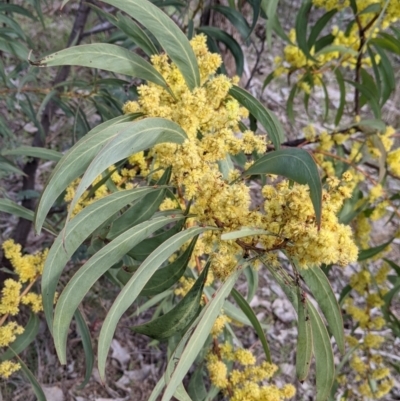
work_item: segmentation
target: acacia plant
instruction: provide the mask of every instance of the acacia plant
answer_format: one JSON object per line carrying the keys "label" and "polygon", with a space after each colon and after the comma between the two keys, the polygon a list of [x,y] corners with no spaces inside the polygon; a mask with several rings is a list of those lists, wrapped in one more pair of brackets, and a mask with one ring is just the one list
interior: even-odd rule
{"label": "acacia plant", "polygon": [[[276,13],[277,2],[251,2],[256,23],[260,12],[267,18],[266,41],[270,46],[272,32],[287,42],[283,55],[275,59],[276,68],[264,81],[264,88],[275,83],[283,73],[295,80],[287,100],[287,114],[293,123],[298,94],[303,94],[307,118],[303,138],[289,139],[277,117],[258,100],[239,86],[239,77],[228,78],[214,39],[225,43],[235,57],[237,73],[243,71],[243,55],[235,39],[212,27],[197,27],[193,18],[187,28],[189,39],[170,17],[148,0],[102,0],[124,12],[117,17],[103,16],[124,29],[132,23],[134,36],[145,57],[109,42],[73,46],[30,63],[41,68],[70,65],[96,68],[140,79],[136,97],[124,103],[123,114],[97,125],[58,160],[39,199],[33,223],[37,232],[44,228],[54,231],[45,218],[60,195],[68,203],[68,214],[50,249],[42,254],[22,256],[20,247],[10,240],[2,244],[6,255],[20,278],[6,280],[0,305],[0,330],[9,336],[0,346],[9,346],[16,355],[37,331],[37,318],[32,318],[25,330],[13,321],[1,326],[9,316],[17,314],[19,302],[30,304],[34,313],[43,308],[60,362],[66,364],[67,337],[71,321],[75,319],[84,341],[87,369],[84,384],[89,380],[94,360],[89,331],[79,306],[94,284],[105,274],[121,288],[101,327],[97,349],[97,364],[101,380],[105,381],[107,355],[120,318],[137,299],[159,299],[158,304],[169,303],[163,314],[131,330],[168,344],[168,366],[148,399],[204,401],[222,394],[229,400],[285,400],[296,396],[293,384],[278,386],[273,382],[278,366],[272,361],[264,325],[259,321],[249,304],[257,290],[257,276],[264,268],[281,287],[298,314],[296,377],[301,382],[307,379],[313,356],[315,360],[315,400],[333,399],[337,391],[347,400],[353,397],[382,398],[394,387],[388,366],[376,351],[385,339],[378,332],[387,325],[397,334],[400,327],[390,305],[399,288],[398,280],[388,281],[390,267],[399,273],[400,268],[390,259],[376,268],[366,262],[387,250],[394,237],[375,247],[368,237],[375,221],[389,215],[390,222],[397,221],[396,195],[391,196],[389,182],[399,176],[399,154],[394,148],[394,130],[381,120],[381,110],[394,90],[394,72],[387,52],[400,53],[398,43],[385,30],[398,19],[395,1],[334,3],[303,1],[294,28],[287,37]],[[253,326],[261,342],[266,357],[261,362],[235,338],[235,323]],[[84,242],[89,243],[88,258],[62,289],[59,285],[66,264]],[[327,277],[333,271],[338,274],[350,265],[355,269],[338,302]],[[45,398],[36,380],[22,362],[10,362],[10,351],[0,365],[0,374],[7,377],[22,365],[39,399]],[[237,9],[234,1],[229,7],[215,6],[244,32],[243,39],[248,39],[252,29]],[[330,115],[329,88],[325,81],[334,78],[341,95],[334,116]],[[321,90],[325,97],[324,113],[308,110],[314,94]],[[351,16],[351,20],[327,33],[326,24],[337,16]],[[306,23],[312,6],[326,9],[316,23]],[[356,387],[348,385],[343,369],[348,361],[354,372]],[[29,291],[41,274],[42,300]],[[346,337],[343,326],[342,308],[354,325]],[[234,287],[243,278],[249,283],[246,298]],[[331,336],[342,359],[335,368]],[[345,92],[353,87],[353,100],[349,102]],[[186,389],[182,382],[190,370],[190,382]],[[357,292],[363,306],[348,296]],[[34,262],[30,270],[23,267],[30,257]],[[360,184],[366,177],[371,182],[363,188]],[[258,193],[251,192],[255,181]],[[318,133],[317,122],[324,128]],[[313,296],[318,306],[308,300]]]}

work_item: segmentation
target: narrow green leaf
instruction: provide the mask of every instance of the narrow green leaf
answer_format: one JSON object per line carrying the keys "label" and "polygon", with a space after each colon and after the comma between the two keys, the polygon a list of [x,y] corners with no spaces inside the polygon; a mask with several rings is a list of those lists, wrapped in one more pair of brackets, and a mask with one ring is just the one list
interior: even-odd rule
{"label": "narrow green leaf", "polygon": [[384,105],[396,88],[396,81],[393,67],[392,63],[389,58],[386,54],[379,46],[375,46],[375,48],[380,57],[380,61],[377,68],[380,72],[380,76],[382,77],[382,94],[381,105]]}
{"label": "narrow green leaf", "polygon": [[344,301],[352,290],[352,287],[350,285],[346,285],[342,290],[339,297],[339,305],[342,306]]}
{"label": "narrow green leaf", "polygon": [[254,297],[257,291],[259,282],[259,276],[258,271],[256,271],[253,267],[249,265],[244,269],[244,273],[246,277],[248,287],[247,296],[246,298],[248,303],[250,303]]}
{"label": "narrow green leaf", "polygon": [[158,381],[154,388],[153,389],[148,400],[149,401],[156,401],[160,399],[158,398],[162,391],[165,385],[164,375]]}
{"label": "narrow green leaf", "polygon": [[229,91],[230,95],[234,97],[243,106],[248,109],[251,114],[260,122],[265,129],[269,137],[272,141],[276,149],[280,149],[280,144],[284,141],[284,132],[282,126],[275,115],[269,111],[255,98],[249,93],[243,89],[235,85]]}
{"label": "narrow green leaf", "polygon": [[122,234],[104,247],[87,261],[74,275],[68,283],[61,294],[57,302],[54,315],[53,332],[54,343],[59,359],[62,364],[66,364],[66,349],[67,337],[70,323],[75,312],[85,296],[93,285],[114,263],[122,258],[134,245],[138,243],[158,229],[171,222],[183,218],[183,216],[173,218],[169,217],[163,217],[141,223]]}
{"label": "narrow green leaf", "polygon": [[153,4],[154,4],[158,7],[162,8],[167,7],[175,7],[177,8],[184,7],[188,4],[185,1],[181,0],[151,0]]}
{"label": "narrow green leaf", "polygon": [[4,157],[0,155],[0,172],[8,172],[14,174],[26,176],[26,175],[23,171],[18,168],[14,166],[14,164]]}
{"label": "narrow green leaf", "polygon": [[381,4],[377,3],[373,3],[371,4],[370,4],[358,13],[358,15],[366,14],[371,13],[378,13],[380,12],[382,7]]}
{"label": "narrow green leaf", "polygon": [[75,206],[83,194],[95,179],[99,175],[109,167],[115,163],[128,157],[133,154],[152,147],[157,144],[165,142],[182,144],[187,137],[185,131],[177,124],[171,121],[161,118],[147,118],[139,121],[118,124],[114,129],[114,133],[108,140],[105,145],[92,160],[75,191],[75,195],[71,203],[67,219],[67,223]]}
{"label": "narrow green leaf", "polygon": [[313,341],[313,345],[316,367],[316,386],[317,392],[316,397],[316,401],[326,401],[329,396],[335,377],[335,368],[333,355],[329,335],[323,322],[317,311],[312,306],[309,302],[307,302],[308,306],[309,314],[311,321],[311,325]]}
{"label": "narrow green leaf", "polygon": [[131,316],[135,316],[136,317],[145,312],[154,306],[157,305],[161,306],[161,301],[165,300],[165,298],[169,297],[174,296],[174,291],[171,289],[158,294],[152,297],[147,301],[143,304],[139,306]]}
{"label": "narrow green leaf", "polygon": [[207,395],[207,391],[204,383],[203,376],[203,370],[204,370],[202,365],[199,365],[196,369],[194,373],[192,375],[188,385],[188,392],[193,401],[203,401],[206,399]]}
{"label": "narrow green leaf", "polygon": [[135,189],[117,192],[103,198],[88,206],[75,217],[68,226],[66,230],[61,232],[51,247],[45,262],[41,283],[42,289],[43,306],[48,326],[52,331],[53,321],[53,306],[57,283],[64,267],[72,255],[89,235],[114,214],[124,206],[154,190],[151,188],[135,188]]}
{"label": "narrow green leaf", "polygon": [[272,32],[274,29],[274,25],[271,21],[277,20],[276,12],[279,1],[280,0],[262,0],[261,3],[261,10],[262,8],[267,17],[268,21],[266,25],[266,37],[269,50],[270,48],[271,50],[272,38]]}
{"label": "narrow green leaf", "polygon": [[[6,213],[11,214],[30,221],[34,221],[34,212],[8,199],[0,199],[0,211]],[[45,222],[43,228],[48,232],[53,235],[57,235],[56,234],[51,226],[51,225]]]}
{"label": "narrow green leaf", "polygon": [[[174,368],[169,380],[167,380],[167,385],[161,401],[170,401],[176,389],[183,379],[195,360],[199,352],[205,343],[213,325],[219,314],[226,298],[231,291],[242,270],[239,269],[231,275],[216,292],[214,298],[204,307],[197,324],[187,343]],[[188,330],[189,334],[192,330]]]}
{"label": "narrow green leaf", "polygon": [[101,0],[104,2],[120,9],[125,12],[144,26],[154,35],[170,58],[177,66],[181,72],[189,88],[192,89],[200,85],[200,77],[197,60],[188,40],[181,30],[170,17],[153,4],[146,0]]}
{"label": "narrow green leaf", "polygon": [[370,39],[370,44],[372,44],[381,48],[389,51],[398,55],[400,55],[400,45],[398,40],[393,36],[389,34],[384,32],[380,32],[379,37]]}
{"label": "narrow green leaf", "polygon": [[385,302],[385,305],[382,306],[382,308],[386,314],[387,314],[391,305],[391,303],[394,297],[400,290],[400,282],[398,281],[384,296],[383,298]]}
{"label": "narrow green leaf", "polygon": [[357,123],[352,124],[352,126],[359,126],[368,128],[376,130],[380,132],[384,132],[386,129],[386,124],[380,119],[363,119]]}
{"label": "narrow green leaf", "polygon": [[192,227],[177,234],[166,241],[155,250],[142,264],[130,280],[121,291],[108,313],[102,327],[99,338],[98,355],[98,366],[101,379],[104,380],[105,374],[105,367],[108,351],[117,325],[119,320],[123,314],[131,305],[135,300],[151,277],[161,264],[166,260],[187,241],[193,237],[200,234],[206,230],[215,229],[210,227]]}
{"label": "narrow green leaf", "polygon": [[[196,243],[198,237],[195,237],[191,242],[187,249],[174,261],[165,267],[156,271],[149,281],[147,283],[141,292],[141,295],[148,296],[153,296],[162,292],[168,289],[180,279],[183,275],[189,262],[192,253]],[[127,273],[125,277],[121,282],[124,284],[126,284],[132,276],[132,274]]]}
{"label": "narrow green leaf", "polygon": [[327,277],[319,267],[313,267],[300,270],[301,275],[310,289],[328,323],[330,330],[334,337],[341,353],[344,354],[345,350],[344,332],[342,314],[341,316],[340,308]]}
{"label": "narrow green leaf", "polygon": [[329,97],[329,93],[327,89],[326,85],[323,79],[320,80],[320,81],[324,94],[324,113],[323,117],[324,121],[326,121],[328,117],[330,106]]}
{"label": "narrow green leaf", "polygon": [[253,10],[252,24],[251,24],[249,33],[247,38],[244,39],[246,40],[248,39],[255,28],[261,12],[261,4],[262,0],[248,0],[249,4],[252,6]]}
{"label": "narrow green leaf", "polygon": [[242,39],[246,41],[249,36],[251,32],[248,24],[242,13],[230,7],[225,6],[221,5],[215,5],[211,8],[225,16],[237,30],[238,30],[242,37]]}
{"label": "narrow green leaf", "polygon": [[29,51],[27,47],[21,43],[17,41],[11,41],[4,38],[0,37],[0,50],[4,52],[12,54],[19,58],[22,62],[27,60],[29,55]]}
{"label": "narrow green leaf", "polygon": [[378,246],[363,250],[360,251],[358,257],[358,261],[363,261],[371,258],[383,251],[390,245],[393,240],[393,237],[392,239],[385,243]]}
{"label": "narrow green leaf", "polygon": [[384,261],[389,264],[389,265],[396,273],[400,278],[400,266],[398,265],[394,262],[388,259],[384,258],[383,259]]}
{"label": "narrow green leaf", "polygon": [[[175,361],[179,359],[183,351],[185,345],[189,337],[193,330],[197,325],[200,319],[200,315],[192,323],[187,331],[183,335],[181,339],[178,344],[170,355],[169,360],[167,366],[163,375],[157,383],[150,396],[148,401],[155,401],[159,396],[165,385],[166,381],[168,381],[173,371],[175,365]],[[173,396],[179,399],[182,394],[182,389],[184,390],[182,383],[180,383],[177,388]],[[172,347],[175,345],[171,343]],[[170,352],[170,346],[169,349]]]}
{"label": "narrow green leaf", "polygon": [[110,230],[107,235],[107,239],[111,240],[115,238],[124,232],[128,229],[136,225],[151,218],[158,209],[160,205],[165,197],[165,189],[163,189],[150,194],[149,194],[136,202],[125,212],[113,222]]}
{"label": "narrow green leaf", "polygon": [[155,54],[158,54],[158,50],[146,33],[135,21],[119,12],[118,12],[116,16],[116,20],[115,25],[123,31],[130,38],[150,57]]}
{"label": "narrow green leaf", "polygon": [[259,159],[247,170],[242,175],[273,174],[281,175],[300,184],[309,186],[310,190],[310,195],[316,215],[316,221],[319,227],[321,223],[322,186],[317,167],[315,162],[311,155],[306,151],[298,148],[291,148],[287,149],[277,150],[267,154]]}
{"label": "narrow green leaf", "polygon": [[244,325],[249,326],[251,325],[251,323],[247,317],[242,311],[241,309],[237,308],[234,304],[227,300],[224,304],[223,309],[225,314],[232,319]]}
{"label": "narrow green leaf", "polygon": [[375,61],[376,53],[372,50],[371,46],[367,46],[367,50],[369,58],[370,58],[373,71],[374,75],[374,81],[376,85],[378,93],[378,98],[381,99],[382,97],[382,79],[379,70],[377,62]]}
{"label": "narrow green leaf", "polygon": [[369,105],[376,119],[380,119],[381,117],[381,108],[379,107],[378,100],[370,89],[359,83],[349,80],[346,79],[345,82],[346,82],[353,86],[366,98]]}
{"label": "narrow green leaf", "polygon": [[288,43],[290,43],[290,39],[289,38],[282,27],[282,26],[277,16],[274,16],[276,17],[270,20],[270,24],[273,26],[273,30],[277,35],[279,37],[284,41]]}
{"label": "narrow green leaf", "polygon": [[338,11],[338,9],[334,9],[326,13],[321,17],[318,20],[313,26],[307,41],[307,47],[311,50],[319,36],[319,35],[322,31],[328,24],[329,22],[332,18]]}
{"label": "narrow green leaf", "polygon": [[[328,45],[323,47],[316,53],[315,57],[333,52],[339,52],[343,55],[345,54],[349,54],[354,57],[357,57],[358,53],[354,50],[351,48],[347,47],[343,45]],[[321,40],[323,39],[322,37]]]}
{"label": "narrow green leaf", "polygon": [[168,86],[161,74],[148,62],[138,55],[122,47],[111,44],[103,43],[88,44],[71,47],[57,52],[43,58],[39,62],[39,67],[47,67],[65,65],[70,65],[81,66],[100,69],[130,76],[153,82],[167,89]]}
{"label": "narrow green leaf", "polygon": [[[311,323],[308,312],[307,303],[305,302],[306,298],[304,298],[304,302],[298,302],[297,315],[298,313],[298,335],[296,353],[296,375],[298,379],[302,382],[307,378],[309,371],[311,362],[313,342],[312,336]],[[302,294],[300,294],[300,289],[298,289],[298,299],[302,299]]]}
{"label": "narrow green leaf", "polygon": [[31,12],[27,9],[18,5],[3,3],[5,4],[0,4],[0,12],[9,13],[17,13],[25,16],[32,19],[32,20],[36,20],[36,19]]}
{"label": "narrow green leaf", "polygon": [[289,119],[292,124],[296,123],[295,122],[294,111],[294,99],[296,95],[299,90],[299,87],[296,85],[294,85],[289,94],[286,104],[286,111]]}
{"label": "narrow green leaf", "polygon": [[91,339],[90,331],[86,322],[81,312],[77,309],[74,314],[74,315],[78,330],[78,332],[81,338],[85,356],[85,363],[86,367],[84,381],[78,386],[78,390],[84,388],[90,380],[93,369],[94,363],[94,354]]}
{"label": "narrow green leaf", "polygon": [[340,70],[341,69],[336,68],[335,71],[336,80],[338,84],[339,88],[340,97],[339,102],[339,106],[338,106],[334,122],[336,126],[338,126],[341,120],[343,113],[346,101],[346,90],[343,76]]}
{"label": "narrow green leaf", "polygon": [[[20,364],[22,372],[28,380],[32,386],[32,389],[34,393],[37,398],[37,401],[47,401],[47,400],[42,388],[34,375],[22,360],[15,352],[14,354],[15,356],[18,360],[19,365]],[[11,348],[10,349],[13,351]]]}
{"label": "narrow green leaf", "polygon": [[363,68],[360,69],[361,82],[364,87],[368,88],[368,89],[374,97],[379,99],[379,94],[376,83],[375,82],[371,75]]}
{"label": "narrow green leaf", "polygon": [[196,317],[200,311],[201,308],[200,303],[203,291],[204,284],[207,277],[210,263],[208,263],[192,287],[180,302],[175,307],[165,314],[147,323],[138,326],[130,327],[134,331],[159,340],[170,337],[185,330],[188,326]]}
{"label": "narrow green leaf", "polygon": [[[135,225],[150,219],[158,209],[165,197],[166,189],[161,189],[158,192],[151,193],[140,199],[125,212],[113,222],[110,230],[107,235],[107,239],[113,239]],[[166,169],[163,175],[157,183],[157,185],[161,185],[168,184],[170,177],[171,169]]]}
{"label": "narrow green leaf", "polygon": [[221,173],[224,179],[224,180],[229,181],[229,176],[230,172],[234,169],[234,165],[231,158],[229,154],[222,160],[218,160],[218,164],[219,170]]}
{"label": "narrow green leaf", "polygon": [[8,26],[12,33],[15,39],[16,39],[20,38],[22,41],[31,43],[30,39],[28,38],[27,37],[20,25],[17,23],[15,19],[11,18],[6,15],[2,13],[0,13],[0,23],[4,29],[7,25]]}
{"label": "narrow green leaf", "polygon": [[240,308],[250,321],[258,336],[262,344],[267,361],[271,363],[271,356],[269,346],[264,332],[259,321],[258,320],[253,310],[246,300],[238,291],[233,288],[231,294]]}
{"label": "narrow green leaf", "polygon": [[[311,326],[313,342],[313,349],[316,362],[316,372],[317,390],[316,401],[326,401],[329,395],[335,376],[335,370],[332,350],[328,333],[321,318],[313,305],[306,300],[309,314],[311,321]],[[298,310],[298,305],[301,301],[298,297],[297,287],[294,282],[293,278],[285,271],[281,268],[277,269],[265,264],[268,269],[280,286],[296,310]]]}
{"label": "narrow green leaf", "polygon": [[117,124],[129,121],[140,116],[140,114],[135,115],[129,115],[121,116],[106,122],[96,127],[88,133],[67,152],[53,170],[39,200],[35,216],[35,229],[39,233],[47,214],[53,204],[59,196],[71,182],[82,174],[90,164],[90,162],[103,146],[108,142],[110,137],[115,133]]}
{"label": "narrow green leaf", "polygon": [[307,42],[307,36],[308,16],[312,6],[312,0],[302,0],[301,5],[296,17],[295,24],[296,39],[298,46],[307,58],[313,59],[310,53],[310,49]]}
{"label": "narrow green leaf", "polygon": [[8,150],[2,152],[3,155],[13,155],[22,156],[20,155],[26,156],[44,159],[45,160],[59,161],[63,155],[61,153],[53,150],[38,147],[26,146],[21,146],[16,148]]}
{"label": "narrow green leaf", "polygon": [[177,388],[174,394],[174,398],[175,398],[179,401],[193,401],[186,391],[182,383],[177,387]]}
{"label": "narrow green leaf", "polygon": [[274,71],[272,71],[266,78],[263,83],[262,90],[264,90],[267,85],[275,78],[274,73]]}
{"label": "narrow green leaf", "polygon": [[154,250],[168,239],[182,230],[185,221],[180,221],[171,228],[161,233],[150,238],[144,240],[128,252],[128,255],[138,261],[144,261]]}
{"label": "narrow green leaf", "polygon": [[16,339],[10,344],[8,349],[0,355],[0,361],[4,361],[14,358],[15,354],[19,354],[29,346],[36,337],[39,330],[40,321],[36,313],[31,313],[29,320],[27,324],[24,328],[24,332],[22,334],[18,335]]}

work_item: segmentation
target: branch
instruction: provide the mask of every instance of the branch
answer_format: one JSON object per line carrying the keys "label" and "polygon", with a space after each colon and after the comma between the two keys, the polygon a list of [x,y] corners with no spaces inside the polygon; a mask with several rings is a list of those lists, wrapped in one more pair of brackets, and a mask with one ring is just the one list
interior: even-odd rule
{"label": "branch", "polygon": [[115,28],[115,26],[108,22],[103,22],[89,30],[82,33],[81,37],[84,38],[93,34],[95,34],[108,31],[114,28]]}

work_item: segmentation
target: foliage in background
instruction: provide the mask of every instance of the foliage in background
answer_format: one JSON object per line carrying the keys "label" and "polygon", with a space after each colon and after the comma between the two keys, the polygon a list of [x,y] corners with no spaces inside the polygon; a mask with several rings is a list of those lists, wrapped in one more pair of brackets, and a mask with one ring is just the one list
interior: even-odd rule
{"label": "foliage in background", "polygon": [[[119,319],[137,298],[160,300],[153,320],[131,330],[168,343],[168,366],[149,399],[202,400],[215,398],[221,391],[229,400],[291,399],[296,392],[291,383],[278,388],[271,379],[278,369],[271,359],[267,334],[249,304],[257,289],[259,269],[266,269],[283,290],[298,314],[296,374],[301,383],[308,378],[311,361],[315,357],[316,400],[384,398],[394,385],[390,365],[378,352],[383,343],[399,335],[400,324],[390,305],[398,294],[400,266],[385,257],[397,234],[393,229],[381,245],[372,242],[378,221],[394,227],[398,224],[398,183],[400,162],[395,129],[382,121],[382,111],[395,88],[393,53],[399,55],[398,9],[394,1],[325,3],[302,1],[293,29],[286,34],[279,21],[276,2],[251,1],[249,23],[243,15],[242,1],[203,7],[203,3],[106,0],[107,4],[122,10],[114,13],[98,4],[80,4],[67,48],[37,60],[27,55],[32,43],[19,24],[19,15],[46,23],[38,1],[26,8],[8,4],[0,8],[3,25],[0,44],[5,64],[0,66],[9,114],[36,127],[32,146],[20,146],[5,119],[2,139],[8,149],[2,150],[0,169],[3,175],[25,174],[21,205],[6,195],[0,202],[0,210],[34,222],[36,230],[43,228],[57,237],[47,255],[41,280],[43,308],[61,363],[66,363],[67,336],[71,319],[75,318],[83,340],[87,367],[83,386],[89,381],[94,360],[89,331],[78,306],[95,283],[105,274],[121,290],[105,318],[100,333],[97,354],[100,377],[105,380],[107,354]],[[31,304],[34,312],[41,310],[41,299],[29,291],[42,272],[42,256],[22,256],[19,245],[5,241],[2,275],[13,269],[20,281],[8,279],[3,287],[0,306],[1,328],[9,333],[0,373],[6,377],[21,366],[39,399],[45,398],[38,382],[22,361],[9,362],[10,357],[23,351],[37,334],[37,318],[33,314],[25,329],[8,319],[18,312],[19,302]],[[242,75],[245,66],[244,45],[252,45],[258,57],[245,85],[249,88],[266,43],[271,48],[273,35],[288,43],[264,83],[264,89],[285,74],[291,87],[287,101],[287,116],[293,123],[301,96],[309,123],[303,128],[304,136],[294,139],[262,103],[238,85],[239,77],[227,78],[228,67],[217,53],[225,46],[233,56],[236,74]],[[266,361],[259,363],[251,351],[243,348],[235,333],[235,323],[253,326],[263,345]],[[49,133],[54,112],[59,109],[74,122],[67,153]],[[118,27],[102,44],[78,44],[88,36],[84,30],[87,19],[95,13],[103,22],[100,31]],[[57,162],[33,212],[38,158]],[[81,248],[85,262],[63,288],[58,286],[65,265]],[[223,15],[240,33],[236,38],[211,24],[210,12]],[[47,90],[27,83],[42,81],[43,67],[62,66]],[[93,75],[68,77],[70,65],[100,69]],[[337,301],[330,285],[338,274],[348,281]],[[248,284],[247,299],[233,288],[243,272]],[[37,271],[26,279],[21,266],[36,258]],[[13,237],[24,245],[28,231],[19,224]],[[254,205],[249,183],[259,182],[258,205]],[[341,356],[335,368],[330,336],[334,338]],[[332,113],[331,84],[338,85],[339,96]],[[333,265],[343,268],[350,264],[354,273],[349,277]],[[102,123],[91,130],[92,115],[100,116]],[[265,36],[253,31],[259,23],[266,24]],[[314,9],[320,10],[319,19],[306,24]],[[19,157],[28,157],[22,172],[17,165]],[[188,388],[181,383],[192,367]],[[323,98],[325,108],[309,107]],[[61,292],[53,311],[57,287]],[[345,312],[346,334],[343,325],[341,310]],[[318,308],[308,300],[315,298]]]}

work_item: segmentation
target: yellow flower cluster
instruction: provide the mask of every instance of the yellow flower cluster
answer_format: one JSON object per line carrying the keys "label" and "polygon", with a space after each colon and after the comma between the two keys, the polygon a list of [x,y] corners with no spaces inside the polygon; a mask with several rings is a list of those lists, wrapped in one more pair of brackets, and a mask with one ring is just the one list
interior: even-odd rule
{"label": "yellow flower cluster", "polygon": [[[0,347],[6,347],[16,340],[17,335],[24,333],[24,328],[14,321],[7,321],[8,317],[18,315],[20,308],[20,304],[29,305],[35,314],[43,309],[41,295],[34,293],[30,291],[33,285],[42,273],[45,260],[47,256],[48,250],[31,255],[22,255],[20,244],[15,244],[13,240],[8,240],[3,243],[2,247],[6,258],[10,260],[13,268],[18,277],[18,280],[10,279],[5,280],[0,298]],[[0,377],[7,378],[13,373],[20,369],[20,364],[10,361],[4,361],[0,363]],[[27,283],[25,288],[22,286]]]}
{"label": "yellow flower cluster", "polygon": [[[242,182],[230,185],[222,176],[218,163],[226,158],[228,154],[249,153],[255,152],[262,153],[266,150],[265,137],[247,131],[238,136],[239,128],[238,123],[243,117],[247,117],[248,113],[236,100],[229,95],[229,90],[236,81],[222,75],[216,75],[216,71],[222,62],[220,56],[209,52],[206,45],[206,36],[200,35],[192,39],[191,44],[199,63],[201,81],[201,85],[190,92],[182,75],[176,65],[170,62],[166,55],[152,56],[152,63],[163,76],[173,93],[174,97],[165,89],[152,83],[140,86],[138,90],[140,96],[137,102],[128,102],[124,108],[124,112],[140,112],[147,116],[168,118],[178,124],[187,132],[188,139],[183,145],[161,144],[154,147],[149,154],[153,159],[153,167],[163,169],[172,166],[172,182],[179,188],[183,198],[179,202],[193,200],[191,212],[195,214],[197,223],[215,225],[217,221],[221,221],[227,232],[249,224],[253,220],[259,220],[258,213],[249,210],[250,202],[249,188]],[[223,278],[228,276],[237,263],[236,256],[242,249],[233,241],[222,243],[220,239],[220,233],[206,233],[198,242],[195,255],[210,254],[219,244],[219,251],[214,253],[212,267],[217,276]],[[163,209],[169,205],[163,203]]]}
{"label": "yellow flower cluster", "polygon": [[[385,152],[389,152],[391,150],[394,143],[393,135],[395,134],[395,129],[391,126],[387,126],[385,132],[378,134],[376,139],[381,142],[381,145]],[[377,159],[381,157],[381,150],[377,146],[375,139],[375,136],[369,136],[366,142],[368,150],[370,154],[373,158]]]}
{"label": "yellow flower cluster", "polygon": [[[364,306],[357,306],[352,298],[347,298],[344,304],[344,308],[347,313],[363,331],[362,339],[358,339],[352,335],[347,336],[347,343],[352,347],[360,345],[354,352],[350,361],[350,366],[354,372],[354,376],[358,397],[364,397],[368,399],[382,399],[390,391],[394,384],[393,380],[390,376],[390,370],[384,363],[382,356],[375,351],[380,348],[385,338],[378,333],[383,329],[386,323],[385,319],[379,309],[384,303],[382,296],[387,292],[387,276],[390,271],[390,267],[384,263],[373,276],[369,270],[365,267],[350,277],[350,284],[353,290],[357,292],[364,301]],[[371,386],[371,379],[377,385]],[[373,290],[373,282],[376,286],[376,291]],[[354,381],[351,386],[354,387]]]}
{"label": "yellow flower cluster", "polygon": [[193,278],[182,277],[179,281],[179,285],[174,291],[175,295],[184,297],[194,285],[195,281]]}
{"label": "yellow flower cluster", "polygon": [[13,240],[7,240],[2,245],[4,252],[5,257],[9,259],[15,271],[19,277],[19,281],[22,283],[30,282],[37,279],[42,273],[44,265],[48,252],[48,250],[31,255],[22,255],[21,249],[21,245],[15,244]]}
{"label": "yellow flower cluster", "polygon": [[400,178],[400,148],[397,149],[392,151],[388,153],[386,161],[388,166],[391,173]]}
{"label": "yellow flower cluster", "polygon": [[[281,388],[269,382],[278,369],[276,365],[266,362],[260,364],[256,364],[256,359],[251,351],[240,348],[235,351],[230,343],[214,346],[213,351],[208,354],[207,359],[207,367],[212,384],[223,390],[224,394],[229,396],[230,401],[282,401],[292,398],[296,392],[294,386],[290,384],[285,385]],[[234,368],[229,370],[228,365],[232,366],[233,363]]]}
{"label": "yellow flower cluster", "polygon": [[[355,4],[359,15],[364,23],[370,14],[376,14],[376,11],[362,14],[361,12],[371,5],[376,4],[381,6],[380,12],[385,10],[382,20],[382,27],[385,28],[394,23],[400,18],[400,13],[399,4],[398,0],[388,0],[390,1],[383,0],[379,1],[373,0],[355,0]],[[341,10],[345,8],[350,7],[350,0],[313,0],[313,5],[320,8],[324,8],[326,11],[330,11],[334,9]]]}
{"label": "yellow flower cluster", "polygon": [[336,178],[329,181],[329,189],[323,192],[323,202],[321,226],[319,231],[316,225],[313,207],[309,195],[309,187],[295,184],[291,188],[286,180],[275,186],[268,185],[263,188],[262,192],[266,200],[264,204],[265,214],[263,218],[263,225],[276,236],[261,236],[260,243],[267,249],[275,249],[283,247],[290,256],[298,260],[300,266],[305,268],[309,266],[334,263],[344,266],[357,260],[358,250],[352,239],[352,233],[350,227],[339,223],[337,215],[345,199],[352,195],[346,182],[341,182]]}
{"label": "yellow flower cluster", "polygon": [[[363,67],[372,67],[372,61],[370,57],[365,55],[367,48],[361,44],[365,42],[364,38],[374,38],[382,29],[386,29],[400,18],[400,9],[398,0],[382,0],[378,3],[374,0],[355,0],[357,8],[357,23],[352,24],[349,29],[341,30],[335,25],[331,33],[333,37],[332,50],[324,49],[316,54],[314,47],[310,49],[311,58],[307,57],[297,44],[295,31],[292,29],[288,35],[290,42],[284,49],[283,57],[276,56],[274,76],[278,77],[284,74],[293,74],[295,70],[299,72],[297,78],[299,88],[309,95],[311,87],[320,85],[322,75],[325,71],[336,69],[339,65],[354,69],[357,65],[359,51],[363,54],[361,61]],[[333,0],[313,0],[314,6],[330,11],[334,9],[340,10],[350,6],[350,0],[339,1]],[[381,4],[381,11],[362,12],[372,4]],[[376,63],[380,63],[380,57],[378,53],[373,57]],[[379,12],[385,10],[381,16]]]}
{"label": "yellow flower cluster", "polygon": [[328,11],[330,11],[334,9],[336,9],[340,10],[350,6],[350,1],[348,0],[341,1],[333,0],[313,0],[312,4],[317,7],[324,8]]}
{"label": "yellow flower cluster", "polygon": [[221,314],[216,320],[213,326],[211,331],[211,335],[214,337],[218,337],[222,332],[226,324],[231,322],[231,319],[227,316],[223,314]]}
{"label": "yellow flower cluster", "polygon": [[[74,216],[84,209],[85,207],[98,200],[108,195],[112,192],[109,187],[108,180],[119,190],[126,190],[134,188],[134,185],[131,180],[140,172],[141,175],[147,175],[149,171],[143,151],[136,154],[129,157],[126,166],[119,169],[112,165],[108,169],[104,174],[97,177],[93,182],[89,190],[85,191],[75,206],[71,216]],[[72,201],[75,195],[75,191],[80,182],[80,177],[71,183],[67,188],[64,199],[68,204]]]}
{"label": "yellow flower cluster", "polygon": [[[197,243],[194,255],[210,254],[212,258],[212,268],[216,277],[223,279],[230,275],[243,251],[237,241],[220,241],[221,233],[232,231],[244,226],[264,227],[280,237],[254,237],[250,239],[252,247],[259,242],[265,246],[265,253],[281,247],[300,260],[301,266],[325,263],[337,263],[344,265],[356,259],[357,251],[351,239],[350,228],[338,224],[335,214],[348,194],[344,186],[325,194],[324,217],[321,232],[315,225],[314,213],[307,188],[296,185],[292,190],[282,183],[274,197],[265,203],[265,213],[250,206],[251,200],[249,187],[243,182],[236,181],[231,184],[221,174],[218,163],[230,154],[259,152],[263,153],[266,148],[265,138],[248,131],[239,134],[238,122],[249,114],[229,94],[229,90],[235,81],[215,73],[221,62],[220,56],[208,52],[205,35],[198,35],[190,42],[199,62],[201,86],[190,91],[176,65],[170,62],[166,55],[152,56],[152,63],[163,76],[173,93],[174,97],[164,88],[151,83],[139,87],[139,100],[126,103],[124,112],[141,112],[144,116],[163,117],[178,123],[188,135],[188,139],[183,145],[161,144],[154,147],[149,154],[154,168],[163,169],[172,166],[172,182],[177,186],[182,202],[194,201],[190,210],[196,215],[195,220],[198,224],[217,225],[222,231],[206,232]],[[167,201],[162,205],[162,209],[173,208],[175,203]],[[241,173],[233,168],[229,178],[237,178]],[[331,244],[330,248],[325,247],[327,243]],[[320,248],[327,251],[321,253]]]}

